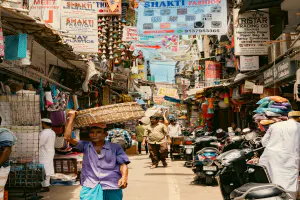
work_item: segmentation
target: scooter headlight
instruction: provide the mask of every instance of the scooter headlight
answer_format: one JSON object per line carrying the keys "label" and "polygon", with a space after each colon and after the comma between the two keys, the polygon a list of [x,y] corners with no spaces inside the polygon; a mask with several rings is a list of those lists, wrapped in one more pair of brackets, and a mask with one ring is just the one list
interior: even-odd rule
{"label": "scooter headlight", "polygon": [[213,160],[212,160],[208,158],[207,158],[203,161],[203,165],[206,166],[211,166],[213,164]]}
{"label": "scooter headlight", "polygon": [[189,149],[186,149],[186,154],[191,154],[192,153],[192,149],[191,148],[187,148]]}

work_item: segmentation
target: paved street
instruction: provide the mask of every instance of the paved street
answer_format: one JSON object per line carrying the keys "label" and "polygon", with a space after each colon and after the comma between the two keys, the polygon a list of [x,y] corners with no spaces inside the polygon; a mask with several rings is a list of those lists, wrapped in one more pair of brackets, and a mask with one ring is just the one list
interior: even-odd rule
{"label": "paved street", "polygon": [[[128,187],[124,192],[124,199],[127,200],[178,200],[199,199],[220,200],[222,199],[218,187],[209,187],[197,185],[191,185],[190,183],[193,178],[193,174],[191,169],[183,167],[183,161],[173,161],[175,162],[168,161],[169,165],[167,168],[159,167],[153,170],[149,169],[150,163],[148,156],[143,155],[141,156],[134,156],[130,157],[132,163],[129,166],[129,183]],[[80,186],[56,186],[51,188],[51,193],[45,193],[45,199],[58,200],[79,200]]]}

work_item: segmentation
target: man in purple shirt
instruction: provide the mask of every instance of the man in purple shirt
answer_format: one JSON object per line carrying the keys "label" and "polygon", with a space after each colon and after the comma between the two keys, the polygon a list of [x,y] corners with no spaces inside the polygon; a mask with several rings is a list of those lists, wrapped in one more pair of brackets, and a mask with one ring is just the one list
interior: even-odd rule
{"label": "man in purple shirt", "polygon": [[91,142],[77,140],[72,138],[71,134],[73,127],[73,121],[75,117],[75,111],[68,112],[68,114],[64,137],[68,141],[76,147],[73,147],[84,153],[82,166],[81,181],[82,189],[80,193],[80,200],[123,200],[122,189],[127,188],[128,170],[127,164],[130,163],[129,159],[120,145],[104,141],[107,135],[105,129],[105,125],[97,124],[91,126],[89,135]]}

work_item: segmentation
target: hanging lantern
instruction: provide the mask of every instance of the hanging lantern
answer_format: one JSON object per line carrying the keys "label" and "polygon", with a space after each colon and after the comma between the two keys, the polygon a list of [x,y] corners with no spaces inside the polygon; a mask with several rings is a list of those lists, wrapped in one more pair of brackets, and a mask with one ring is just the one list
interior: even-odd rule
{"label": "hanging lantern", "polygon": [[229,97],[228,93],[224,93],[224,103],[229,104]]}

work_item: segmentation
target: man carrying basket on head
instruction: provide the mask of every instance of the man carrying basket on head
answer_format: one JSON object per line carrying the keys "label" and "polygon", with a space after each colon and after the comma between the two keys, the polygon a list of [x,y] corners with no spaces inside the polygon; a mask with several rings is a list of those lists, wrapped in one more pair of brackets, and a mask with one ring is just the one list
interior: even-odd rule
{"label": "man carrying basket on head", "polygon": [[168,140],[170,144],[171,143],[167,128],[164,124],[158,123],[159,121],[159,117],[155,116],[151,116],[150,118],[151,124],[144,127],[145,131],[143,141],[143,143],[141,144],[145,145],[146,143],[146,139],[148,138],[149,147],[152,163],[151,169],[153,169],[157,167],[160,160],[161,160],[164,167],[167,167],[166,156],[167,158],[168,150],[168,146],[165,138],[166,136]]}
{"label": "man carrying basket on head", "polygon": [[105,124],[96,124],[90,125],[90,129],[89,136],[92,142],[83,141],[74,139],[70,136],[73,128],[73,122],[75,118],[75,111],[70,111],[68,114],[64,137],[68,141],[76,147],[73,147],[84,153],[82,165],[81,180],[82,189],[80,193],[80,200],[122,200],[123,198],[122,189],[127,188],[128,170],[127,164],[130,163],[129,159],[120,145],[109,142],[104,142],[107,135],[106,126]]}

